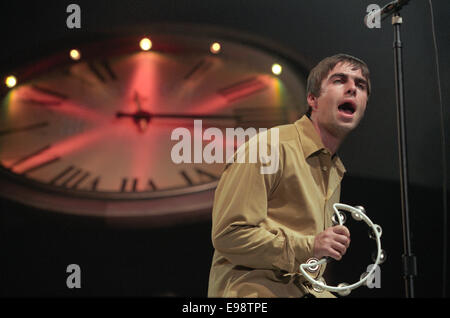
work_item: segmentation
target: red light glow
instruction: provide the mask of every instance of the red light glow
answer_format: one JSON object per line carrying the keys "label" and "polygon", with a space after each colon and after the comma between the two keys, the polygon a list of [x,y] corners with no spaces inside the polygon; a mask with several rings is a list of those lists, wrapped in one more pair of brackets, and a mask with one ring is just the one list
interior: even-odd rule
{"label": "red light glow", "polygon": [[115,129],[115,125],[109,124],[68,138],[50,146],[44,150],[19,162],[15,161],[3,162],[4,165],[8,167],[14,172],[20,174],[24,173],[47,162],[63,157],[82,149],[91,144],[99,141],[103,138],[112,134]]}

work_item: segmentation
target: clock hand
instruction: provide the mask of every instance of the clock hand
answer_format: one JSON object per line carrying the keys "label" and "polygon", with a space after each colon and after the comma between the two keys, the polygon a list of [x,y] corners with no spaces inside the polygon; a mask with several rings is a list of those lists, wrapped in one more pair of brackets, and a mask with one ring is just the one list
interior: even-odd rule
{"label": "clock hand", "polygon": [[134,113],[130,113],[118,112],[116,114],[116,118],[126,117],[130,117],[134,120],[133,121],[137,126],[140,132],[144,132],[151,118],[151,114],[145,111],[138,111]]}
{"label": "clock hand", "polygon": [[46,107],[54,112],[62,113],[71,116],[80,118],[85,120],[97,122],[104,120],[103,114],[101,114],[70,99],[70,97],[51,88],[35,85],[26,85],[19,91],[18,100],[23,103]]}
{"label": "clock hand", "polygon": [[135,95],[134,98],[137,108],[137,116],[133,117],[133,119],[136,124],[137,125],[140,132],[144,132],[146,130],[148,123],[150,119],[146,113],[141,108],[139,96],[137,91],[135,91]]}
{"label": "clock hand", "polygon": [[281,108],[273,108],[267,107],[265,108],[260,108],[257,112],[252,108],[234,109],[234,113],[230,115],[226,114],[206,114],[180,113],[157,113],[153,114],[146,111],[143,111],[131,113],[117,112],[116,115],[117,118],[124,117],[132,117],[136,124],[143,123],[148,124],[152,118],[183,119],[197,119],[216,120],[233,121],[240,126],[245,128],[252,127],[272,127],[281,123],[287,118],[288,114]]}
{"label": "clock hand", "polygon": [[140,102],[139,98],[138,93],[139,92],[135,91],[134,100],[136,103],[137,109],[139,113],[141,110]]}
{"label": "clock hand", "polygon": [[182,119],[215,119],[230,120],[239,121],[241,116],[233,115],[210,115],[188,114],[189,113],[182,114],[178,114],[162,113],[152,114],[146,111],[140,111],[133,113],[125,113],[120,111],[116,113],[116,118],[127,117],[131,117],[138,128],[140,132],[144,132],[148,124],[152,118]]}
{"label": "clock hand", "polygon": [[111,134],[114,129],[113,125],[109,124],[71,136],[53,144],[50,144],[32,153],[28,154],[9,164],[7,164],[9,169],[18,174],[24,174],[32,171],[58,160],[62,157],[71,154],[84,148],[89,145],[98,141]]}

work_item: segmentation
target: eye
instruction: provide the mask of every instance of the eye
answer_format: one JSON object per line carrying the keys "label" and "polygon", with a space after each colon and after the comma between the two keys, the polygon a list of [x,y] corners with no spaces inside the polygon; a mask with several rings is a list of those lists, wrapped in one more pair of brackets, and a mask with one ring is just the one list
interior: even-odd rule
{"label": "eye", "polygon": [[361,83],[358,83],[357,86],[358,87],[363,90],[367,89],[366,88],[366,85]]}

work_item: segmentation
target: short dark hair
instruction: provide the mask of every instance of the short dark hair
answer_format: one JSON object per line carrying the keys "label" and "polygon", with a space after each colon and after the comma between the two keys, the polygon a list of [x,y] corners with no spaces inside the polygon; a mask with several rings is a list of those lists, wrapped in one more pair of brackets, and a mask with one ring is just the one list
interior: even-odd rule
{"label": "short dark hair", "polygon": [[[367,94],[369,98],[371,91],[370,73],[367,64],[362,60],[350,55],[341,53],[326,58],[319,62],[310,72],[308,76],[307,81],[306,95],[307,97],[310,93],[319,98],[321,91],[321,84],[323,80],[336,65],[341,62],[348,63],[357,68],[360,69],[363,76],[367,81]],[[306,114],[309,117],[311,114],[312,109],[310,105]]]}

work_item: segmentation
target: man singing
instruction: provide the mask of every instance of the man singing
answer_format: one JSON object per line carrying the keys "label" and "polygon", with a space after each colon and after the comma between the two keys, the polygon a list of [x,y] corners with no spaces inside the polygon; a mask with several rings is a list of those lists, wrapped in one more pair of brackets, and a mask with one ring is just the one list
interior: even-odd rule
{"label": "man singing", "polygon": [[[308,113],[292,124],[277,126],[279,135],[278,152],[278,169],[274,173],[266,174],[261,173],[261,163],[229,163],[222,175],[215,193],[212,221],[212,241],[215,249],[209,280],[208,297],[335,297],[331,293],[314,289],[299,271],[299,265],[312,259],[319,259],[326,256],[340,261],[350,243],[350,233],[345,226],[332,226],[333,204],[339,202],[341,181],[346,170],[336,153],[346,136],[357,127],[364,115],[370,91],[369,71],[367,65],[359,59],[345,54],[338,54],[324,59],[310,71],[307,82],[307,100],[309,107]],[[317,277],[323,274],[326,265],[322,265],[310,275]]]}

